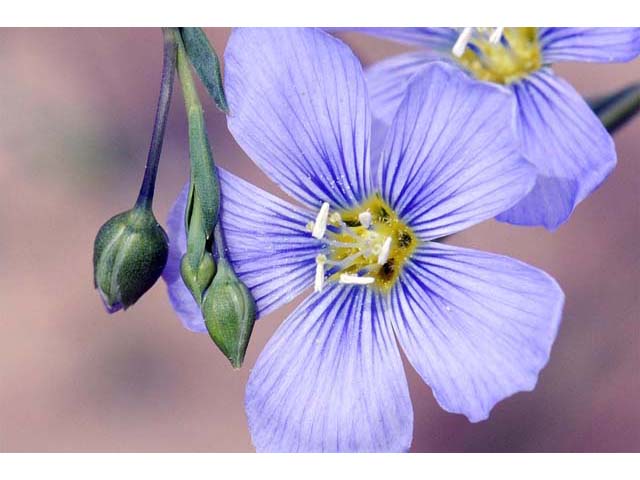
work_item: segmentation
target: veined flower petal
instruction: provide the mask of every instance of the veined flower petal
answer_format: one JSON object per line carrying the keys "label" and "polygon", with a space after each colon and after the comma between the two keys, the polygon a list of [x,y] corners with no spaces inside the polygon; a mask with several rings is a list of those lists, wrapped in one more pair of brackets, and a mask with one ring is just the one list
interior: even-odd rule
{"label": "veined flower petal", "polygon": [[402,280],[391,293],[393,323],[398,339],[410,362],[433,391],[437,401],[446,411],[465,414],[472,422],[484,420],[497,402],[517,392],[533,390],[539,373],[547,362],[560,322],[564,296],[556,282],[544,272],[510,258],[431,242],[420,247],[405,270]]}
{"label": "veined flower petal", "polygon": [[547,228],[554,229],[567,220],[576,205],[600,185],[616,165],[616,154],[613,140],[600,121],[579,94],[565,81],[548,69],[542,69],[512,86],[518,102],[518,127],[522,141],[522,151],[526,158],[537,167],[539,176],[535,188],[523,199],[511,209],[498,216],[498,220],[516,224],[531,225],[543,225]]}
{"label": "veined flower petal", "polygon": [[252,439],[258,451],[281,452],[316,452],[403,451],[409,448],[412,436],[413,416],[405,374],[391,326],[381,313],[381,299],[365,287],[333,284],[322,293],[312,295],[291,314],[279,328],[261,354],[249,378],[246,395],[246,408]]}
{"label": "veined flower petal", "polygon": [[428,240],[451,234],[490,218],[512,206],[531,189],[535,180],[535,168],[519,156],[519,144],[514,126],[515,110],[515,98],[509,91],[501,87],[475,81],[456,67],[440,62],[434,62],[412,77],[405,97],[389,130],[378,172],[378,176],[383,196],[400,217],[421,237]]}
{"label": "veined flower petal", "polygon": [[640,28],[604,28],[600,27],[588,28],[539,28],[539,38],[545,63],[553,63],[563,61],[598,62],[623,62],[631,60],[640,54]]}
{"label": "veined flower petal", "polygon": [[335,207],[350,207],[370,193],[370,173],[369,158],[370,115],[365,83],[360,62],[344,43],[321,30],[281,28],[241,28],[233,31],[225,53],[225,88],[230,110],[228,125],[236,140],[258,166],[290,195],[316,210],[325,200]]}
{"label": "veined flower petal", "polygon": [[451,27],[439,27],[435,28],[419,27],[404,28],[396,27],[358,27],[360,28],[337,29],[335,30],[349,30],[364,33],[381,38],[395,41],[406,44],[415,45],[441,50],[450,51],[457,39],[460,33],[458,29]]}
{"label": "veined flower petal", "polygon": [[[390,57],[372,65],[365,70],[365,76],[369,93],[372,113],[374,117],[388,124],[391,122],[406,92],[407,86],[413,75],[425,67],[427,63],[439,59],[437,55],[423,50],[419,50]],[[374,136],[372,142],[376,141]]]}
{"label": "veined flower petal", "polygon": [[[305,227],[308,222],[313,220],[313,216],[282,200],[219,168],[222,197],[221,219],[228,249],[228,257],[240,279],[247,285],[256,301],[259,316],[264,315],[287,303],[313,284],[315,268],[315,257],[320,249],[320,243],[311,237]],[[167,284],[171,302],[186,328],[195,331],[205,331],[204,322],[198,306],[185,285],[180,275],[180,261],[186,250],[186,240],[184,218],[188,192],[186,184],[173,207],[168,220],[170,243],[169,258],[163,276]]]}

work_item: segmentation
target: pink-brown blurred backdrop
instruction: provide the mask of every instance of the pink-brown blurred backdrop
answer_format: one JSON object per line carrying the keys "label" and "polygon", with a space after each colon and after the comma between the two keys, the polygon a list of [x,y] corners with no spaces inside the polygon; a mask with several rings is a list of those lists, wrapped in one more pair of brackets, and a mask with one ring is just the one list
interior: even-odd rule
{"label": "pink-brown blurred backdrop", "polygon": [[[107,316],[93,287],[91,255],[95,232],[106,219],[130,206],[135,199],[146,156],[158,88],[161,63],[160,29],[0,29],[0,451],[252,451],[243,405],[244,385],[258,354],[291,307],[258,321],[243,370],[234,372],[206,335],[184,331],[169,304],[162,280],[129,311]],[[567,294],[564,319],[550,359],[534,392],[518,394],[497,405],[488,421],[476,424],[438,408],[429,388],[407,367],[415,415],[413,451],[640,451],[640,118],[615,135],[619,165],[604,185],[578,208],[569,222],[554,233],[487,222],[452,238],[451,243],[507,254],[545,269],[557,278]],[[159,176],[154,210],[162,223],[188,172],[185,118],[180,89],[175,92]],[[201,90],[215,159],[222,166],[274,192],[278,191],[250,162],[227,131],[225,119]],[[640,79],[640,61],[621,65],[566,64],[555,67],[584,95],[595,95]],[[352,34],[343,34],[366,64],[401,50],[397,45]],[[220,54],[226,45],[229,29],[206,29]]]}

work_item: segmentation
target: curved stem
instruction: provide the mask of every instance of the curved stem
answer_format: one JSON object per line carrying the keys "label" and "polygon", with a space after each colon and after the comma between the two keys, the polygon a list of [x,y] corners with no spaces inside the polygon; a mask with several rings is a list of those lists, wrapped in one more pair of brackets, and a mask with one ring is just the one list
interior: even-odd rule
{"label": "curved stem", "polygon": [[177,50],[176,41],[173,28],[163,28],[164,45],[163,64],[161,83],[153,129],[144,176],[137,201],[136,202],[136,207],[151,209],[154,194],[156,177],[160,158],[172,94],[176,65]]}

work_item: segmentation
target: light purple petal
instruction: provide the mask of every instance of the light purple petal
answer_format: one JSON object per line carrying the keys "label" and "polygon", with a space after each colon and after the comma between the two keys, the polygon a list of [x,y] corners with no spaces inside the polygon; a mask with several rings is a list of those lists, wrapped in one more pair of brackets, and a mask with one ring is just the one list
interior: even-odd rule
{"label": "light purple petal", "polygon": [[522,151],[526,158],[538,168],[539,176],[536,186],[525,198],[510,210],[499,216],[499,220],[522,225],[541,225],[553,230],[567,220],[576,205],[600,185],[616,165],[616,155],[613,140],[600,121],[577,92],[567,82],[553,74],[550,69],[543,69],[512,86],[518,101],[518,127],[522,141]]}
{"label": "light purple petal", "polygon": [[316,210],[326,200],[334,207],[350,207],[370,193],[369,149],[370,117],[365,81],[360,62],[344,43],[321,30],[315,29],[269,28],[242,28],[233,30],[225,54],[225,88],[230,110],[228,125],[236,140],[258,166],[274,181],[293,197]]}
{"label": "light purple petal", "polygon": [[246,391],[246,408],[252,439],[258,451],[279,452],[344,452],[367,451],[406,451],[411,444],[413,416],[405,374],[391,326],[382,314],[381,300],[365,287],[333,284],[322,293],[311,296],[286,319],[264,349],[251,373]]}
{"label": "light purple petal", "polygon": [[588,28],[563,28],[539,28],[539,37],[545,63],[551,63],[563,61],[598,62],[625,62],[633,59],[640,54],[640,28],[604,28],[600,27]]}
{"label": "light purple petal", "polygon": [[[320,252],[321,244],[306,231],[306,224],[313,219],[312,215],[278,198],[223,170],[218,168],[221,182],[222,200],[221,219],[228,250],[227,254],[237,274],[250,290],[256,301],[259,316],[265,315],[290,301],[312,285],[315,271],[315,255]],[[170,242],[169,258],[163,276],[168,286],[170,301],[186,328],[195,331],[205,331],[203,318],[196,303],[180,277],[180,261],[186,250],[184,219],[188,190],[186,184],[171,211],[168,222]]]}
{"label": "light purple petal", "polygon": [[397,109],[405,94],[409,81],[414,74],[424,68],[428,62],[438,59],[436,55],[427,51],[421,50],[390,57],[372,65],[365,70],[365,76],[370,97],[371,107],[374,118],[379,119],[389,125],[393,119]]}
{"label": "light purple petal", "polygon": [[421,245],[403,273],[402,280],[391,293],[393,323],[398,339],[410,362],[433,391],[436,400],[446,411],[465,414],[473,422],[484,420],[497,402],[517,392],[533,390],[539,373],[546,364],[560,323],[564,296],[556,282],[546,273],[511,258],[431,242]]}
{"label": "light purple petal", "polygon": [[383,196],[403,219],[424,239],[432,239],[451,234],[496,215],[515,204],[532,188],[535,177],[535,169],[520,157],[515,127],[515,98],[507,89],[474,80],[458,68],[441,62],[433,62],[413,77],[388,134],[378,173]]}
{"label": "light purple petal", "polygon": [[450,50],[455,43],[460,33],[457,29],[449,27],[428,28],[424,27],[398,28],[394,27],[361,27],[357,28],[341,29],[360,32],[381,38],[396,41],[402,43],[421,46],[431,48],[438,50]]}
{"label": "light purple petal", "polygon": [[169,238],[169,250],[168,259],[165,267],[162,276],[167,285],[168,296],[171,304],[185,328],[195,332],[206,332],[204,321],[198,305],[182,280],[180,270],[180,265],[182,257],[186,251],[186,238],[184,217],[189,187],[188,183],[182,189],[171,209],[167,219],[167,231]]}

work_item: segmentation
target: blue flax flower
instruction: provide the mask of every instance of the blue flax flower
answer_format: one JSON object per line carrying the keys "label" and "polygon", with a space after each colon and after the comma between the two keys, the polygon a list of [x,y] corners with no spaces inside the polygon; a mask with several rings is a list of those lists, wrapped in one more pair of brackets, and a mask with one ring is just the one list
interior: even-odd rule
{"label": "blue flax flower", "polygon": [[387,59],[374,65],[366,72],[373,113],[383,126],[390,123],[412,76],[434,60],[443,59],[459,66],[477,80],[507,86],[517,100],[517,126],[524,156],[538,168],[538,178],[534,189],[514,207],[498,216],[499,220],[521,225],[541,225],[553,230],[566,221],[576,206],[604,181],[616,165],[616,153],[611,137],[579,94],[551,70],[550,64],[565,61],[594,62],[620,62],[632,60],[640,53],[640,28],[499,28],[495,29],[415,28],[363,28],[365,32],[423,48]]}
{"label": "blue flax flower", "polygon": [[[374,168],[370,154],[370,114],[364,75],[358,60],[344,43],[317,29],[238,29],[232,33],[226,52],[226,91],[230,108],[229,129],[256,164],[297,203],[282,200],[221,169],[222,222],[233,267],[255,297],[260,317],[264,316],[313,287],[313,292],[290,314],[265,347],[251,373],[246,392],[246,410],[253,442],[259,451],[404,451],[412,444],[413,413],[398,343],[445,410],[464,414],[473,422],[485,419],[496,402],[519,391],[531,390],[548,358],[561,316],[564,295],[555,281],[544,272],[510,258],[452,246],[434,241],[492,217],[510,207],[531,189],[536,178],[533,167],[519,157],[513,131],[503,128],[513,114],[513,98],[505,92],[473,81],[456,68],[436,62],[417,75],[390,128],[382,156]],[[203,319],[179,276],[179,260],[185,249],[183,217],[187,192],[185,187],[170,217],[171,253],[165,276],[173,304],[188,329],[204,331]]]}

